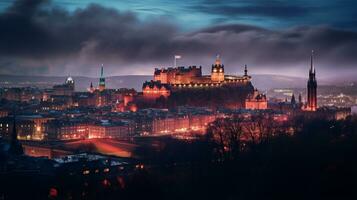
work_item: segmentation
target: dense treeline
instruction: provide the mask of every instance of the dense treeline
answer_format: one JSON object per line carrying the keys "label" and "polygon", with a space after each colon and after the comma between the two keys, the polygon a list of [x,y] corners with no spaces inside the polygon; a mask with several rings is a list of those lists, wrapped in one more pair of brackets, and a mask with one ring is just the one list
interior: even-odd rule
{"label": "dense treeline", "polygon": [[[212,131],[199,140],[189,141],[183,141],[166,138],[161,138],[137,150],[136,154],[141,155],[145,168],[127,177],[115,177],[104,179],[85,179],[78,177],[74,178],[59,176],[50,180],[37,177],[18,177],[15,181],[19,187],[17,190],[19,195],[30,198],[31,196],[47,198],[49,185],[57,185],[58,195],[55,199],[190,199],[311,199],[357,199],[357,117],[353,116],[341,121],[329,121],[320,119],[308,120],[301,118],[294,120],[289,126],[293,126],[296,132],[292,135],[283,131],[288,129],[277,129],[270,122],[270,125],[260,119],[255,119],[256,124],[250,124],[248,128],[255,125],[265,133],[259,136],[266,139],[252,140],[241,139],[237,137],[241,130],[242,119],[231,119],[224,122],[224,132],[231,136],[225,138],[230,143],[220,143]],[[222,150],[222,144],[229,145]]]}
{"label": "dense treeline", "polygon": [[357,195],[357,117],[351,117],[342,121],[328,121],[320,119],[310,120],[299,119],[295,121],[297,131],[292,137],[288,134],[279,134],[268,140],[247,144],[250,148],[243,148],[229,153],[239,154],[239,156],[233,156],[225,160],[220,160],[219,145],[210,138],[204,142],[200,141],[187,143],[183,142],[171,141],[156,156],[157,168],[148,169],[144,179],[149,183],[141,189],[150,190],[149,194],[153,195],[152,198],[161,199],[284,199],[355,199]]}

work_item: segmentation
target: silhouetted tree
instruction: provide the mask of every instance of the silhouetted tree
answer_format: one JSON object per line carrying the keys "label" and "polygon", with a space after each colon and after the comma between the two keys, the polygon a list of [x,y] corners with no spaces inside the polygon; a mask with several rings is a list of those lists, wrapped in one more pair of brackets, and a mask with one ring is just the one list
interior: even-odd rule
{"label": "silhouetted tree", "polygon": [[24,152],[21,144],[18,140],[17,138],[16,121],[14,116],[13,127],[11,138],[10,144],[9,153],[13,155],[23,155]]}

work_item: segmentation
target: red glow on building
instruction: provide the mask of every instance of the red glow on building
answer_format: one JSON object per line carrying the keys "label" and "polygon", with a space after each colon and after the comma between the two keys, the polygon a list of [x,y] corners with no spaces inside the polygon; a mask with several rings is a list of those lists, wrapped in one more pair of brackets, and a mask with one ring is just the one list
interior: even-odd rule
{"label": "red glow on building", "polygon": [[171,91],[170,88],[168,84],[164,84],[159,81],[152,81],[148,82],[145,82],[143,85],[143,94],[144,98],[154,99],[158,98],[162,96],[166,98],[169,96],[170,96]]}
{"label": "red glow on building", "polygon": [[259,93],[259,92],[256,88],[253,93],[253,94],[248,95],[248,96],[245,102],[245,108],[247,109],[258,110],[267,109],[268,107],[268,105],[266,95]]}

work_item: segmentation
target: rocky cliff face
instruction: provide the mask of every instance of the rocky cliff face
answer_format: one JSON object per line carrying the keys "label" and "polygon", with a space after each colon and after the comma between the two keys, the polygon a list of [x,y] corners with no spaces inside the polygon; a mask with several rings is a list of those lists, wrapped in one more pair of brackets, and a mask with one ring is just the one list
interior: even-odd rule
{"label": "rocky cliff face", "polygon": [[175,108],[178,106],[189,106],[208,107],[213,109],[222,108],[243,108],[245,100],[248,94],[253,93],[254,88],[251,82],[245,84],[229,85],[225,85],[220,87],[210,88],[189,88],[177,90],[174,90],[168,98],[164,98],[164,97],[156,99],[156,101],[152,102],[140,102],[139,105],[140,108],[154,107],[155,108]]}

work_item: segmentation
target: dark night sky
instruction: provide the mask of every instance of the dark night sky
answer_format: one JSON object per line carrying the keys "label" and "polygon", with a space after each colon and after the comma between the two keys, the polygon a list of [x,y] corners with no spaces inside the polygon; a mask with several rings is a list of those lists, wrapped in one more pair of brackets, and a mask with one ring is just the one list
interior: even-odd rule
{"label": "dark night sky", "polygon": [[316,67],[320,77],[336,76],[338,70],[342,77],[357,73],[357,0],[232,0],[228,1],[206,0],[191,0],[171,1],[146,0],[141,2],[130,0],[23,0],[14,1],[2,0],[0,4],[0,74],[35,75],[72,75],[95,76],[99,75],[99,65],[104,63],[106,75],[151,74],[154,67],[173,65],[173,55],[179,54],[183,57],[178,63],[182,65],[202,65],[207,72],[216,54],[220,54],[228,73],[242,73],[244,64],[248,64],[252,73],[282,74],[296,76],[306,76],[310,52],[313,48],[316,53]]}

